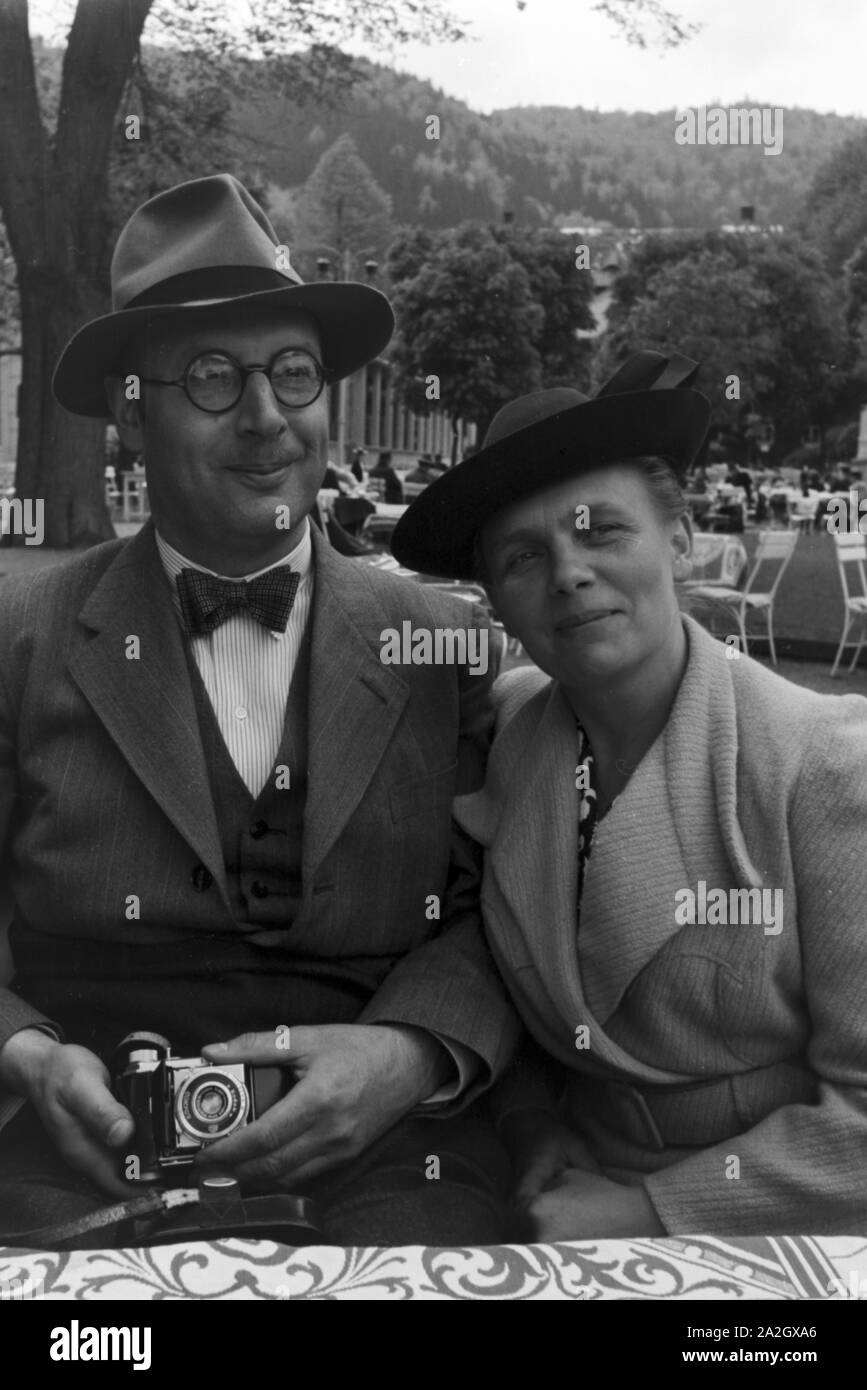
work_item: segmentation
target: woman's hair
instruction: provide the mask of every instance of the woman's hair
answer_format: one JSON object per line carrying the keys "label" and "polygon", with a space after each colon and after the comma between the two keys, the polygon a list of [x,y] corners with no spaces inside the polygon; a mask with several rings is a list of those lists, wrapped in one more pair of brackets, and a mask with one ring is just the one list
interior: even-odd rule
{"label": "woman's hair", "polygon": [[631,466],[637,468],[644,478],[656,506],[658,514],[663,521],[675,521],[689,509],[680,483],[674,470],[669,462],[662,457],[651,455],[629,458],[618,461],[621,466]]}
{"label": "woman's hair", "polygon": [[[659,518],[664,521],[676,521],[689,509],[680,483],[673,467],[666,459],[655,455],[639,455],[611,461],[620,467],[632,467],[641,473]],[[484,585],[489,582],[483,551],[481,529],[474,538],[473,548],[474,568],[473,577],[476,582]]]}

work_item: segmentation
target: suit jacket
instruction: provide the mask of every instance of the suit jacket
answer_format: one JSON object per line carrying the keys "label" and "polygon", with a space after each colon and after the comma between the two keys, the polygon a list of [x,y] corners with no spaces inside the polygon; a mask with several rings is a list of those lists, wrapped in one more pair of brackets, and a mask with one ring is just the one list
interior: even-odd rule
{"label": "suit jacket", "polygon": [[[487,850],[482,909],[493,951],[525,1022],[565,1088],[562,1103],[612,1177],[644,1184],[668,1232],[867,1232],[867,701],[857,696],[827,697],[794,686],[743,655],[737,658],[687,618],[689,662],[667,725],[607,814],[596,826],[576,931],[577,852],[576,725],[562,689],[536,672],[509,685],[483,791],[456,801],[456,818]],[[688,924],[684,889],[700,897],[702,883],[725,894],[726,915]],[[782,891],[782,926],[773,926],[774,905],[732,912],[731,889]]]}
{"label": "suit jacket", "polygon": [[[188,668],[169,587],[149,524],[130,542],[109,542],[70,562],[3,585],[0,603],[0,834],[15,905],[11,937],[41,944],[46,981],[56,961],[74,961],[77,942],[154,947],[184,937],[205,954],[209,941],[235,930]],[[310,661],[308,787],[304,821],[301,907],[283,942],[291,969],[327,980],[347,976],[360,994],[358,1021],[412,1024],[443,1034],[471,1049],[482,1062],[472,1095],[501,1068],[516,1044],[518,1025],[487,951],[478,913],[478,875],[462,865],[449,811],[459,775],[481,780],[480,752],[490,739],[490,678],[456,667],[382,665],[380,632],[407,619],[420,626],[465,627],[485,619],[461,601],[336,555],[313,527],[315,573]],[[13,989],[0,991],[0,1039],[44,1016]],[[124,905],[129,894],[140,896],[140,920],[129,920]],[[425,907],[431,894],[441,896],[440,919]],[[139,658],[127,658],[131,636],[139,638]],[[130,1026],[148,1028],[142,1016]]]}

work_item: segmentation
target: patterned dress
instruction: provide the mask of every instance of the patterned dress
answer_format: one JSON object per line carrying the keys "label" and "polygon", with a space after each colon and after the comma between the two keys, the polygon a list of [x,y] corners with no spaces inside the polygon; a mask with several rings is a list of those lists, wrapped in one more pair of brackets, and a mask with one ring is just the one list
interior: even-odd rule
{"label": "patterned dress", "polygon": [[578,848],[578,882],[576,911],[579,917],[586,866],[590,853],[595,829],[599,818],[598,809],[598,792],[595,761],[589,739],[581,724],[576,720],[578,735],[578,757],[575,781],[580,794]]}

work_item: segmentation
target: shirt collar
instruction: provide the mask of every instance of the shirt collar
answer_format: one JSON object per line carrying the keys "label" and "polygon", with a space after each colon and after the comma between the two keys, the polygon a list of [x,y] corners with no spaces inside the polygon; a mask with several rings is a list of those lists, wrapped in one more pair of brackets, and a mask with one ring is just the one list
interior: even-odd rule
{"label": "shirt collar", "polygon": [[176,580],[183,569],[190,568],[235,582],[247,582],[281,566],[289,566],[300,575],[300,584],[308,582],[312,572],[312,546],[309,519],[305,519],[306,523],[304,534],[300,542],[290,553],[260,570],[241,576],[224,576],[190,560],[172,546],[155,529],[155,538],[161,562],[169,581],[175,610],[180,614],[180,603],[177,591]]}
{"label": "shirt collar", "polygon": [[288,554],[262,569],[240,576],[224,576],[187,558],[167,542],[158,530],[154,532],[161,562],[174,589],[174,582],[183,569],[190,568],[236,582],[247,582],[283,565],[289,566],[300,575],[302,581],[309,573],[312,566],[312,546],[309,522],[306,518],[306,522],[304,535],[298,545]]}

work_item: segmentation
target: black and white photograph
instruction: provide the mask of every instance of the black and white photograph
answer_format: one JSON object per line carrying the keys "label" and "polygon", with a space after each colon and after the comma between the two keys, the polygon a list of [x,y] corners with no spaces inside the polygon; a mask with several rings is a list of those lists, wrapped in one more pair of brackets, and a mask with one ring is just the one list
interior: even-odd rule
{"label": "black and white photograph", "polygon": [[[867,7],[856,0],[0,0],[0,1296],[11,1345],[50,1378],[90,1361],[161,1374],[241,1369],[278,1353],[287,1324],[261,1305],[309,1302],[588,1302],[582,1329],[623,1340],[621,1371],[718,1363],[831,1365],[855,1339],[867,1281]],[[189,1304],[193,1344],[179,1346],[175,1303]]]}

